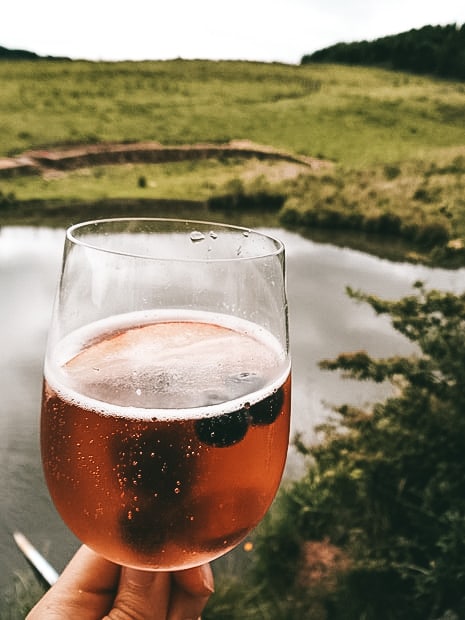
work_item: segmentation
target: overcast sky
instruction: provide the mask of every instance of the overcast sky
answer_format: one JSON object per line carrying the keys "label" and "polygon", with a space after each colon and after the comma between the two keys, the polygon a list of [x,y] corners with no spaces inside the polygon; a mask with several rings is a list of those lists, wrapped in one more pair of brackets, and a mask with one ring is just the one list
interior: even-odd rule
{"label": "overcast sky", "polygon": [[0,46],[33,51],[41,55],[58,55],[96,60],[152,59],[183,58],[238,59],[298,63],[303,55],[341,41],[368,40],[431,24],[463,24],[465,20],[465,0],[392,0],[385,2],[378,0],[83,0],[3,0],[0,15]]}

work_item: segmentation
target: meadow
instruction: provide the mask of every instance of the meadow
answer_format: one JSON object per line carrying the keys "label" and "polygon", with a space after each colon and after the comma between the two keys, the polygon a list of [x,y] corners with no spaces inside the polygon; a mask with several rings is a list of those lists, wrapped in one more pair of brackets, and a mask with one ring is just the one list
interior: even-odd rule
{"label": "meadow", "polygon": [[220,142],[243,138],[304,154],[323,157],[345,165],[359,166],[400,161],[420,157],[433,159],[437,148],[463,145],[465,134],[463,120],[465,85],[381,70],[324,65],[295,66],[245,62],[223,62],[174,60],[159,62],[104,63],[41,61],[0,63],[1,96],[0,101],[1,155],[17,154],[32,147],[77,142],[156,140],[162,143],[177,144],[207,141]]}
{"label": "meadow", "polygon": [[456,264],[464,263],[465,215],[464,191],[465,149],[465,84],[379,69],[330,65],[291,65],[228,61],[177,61],[102,63],[41,60],[0,62],[0,110],[0,157],[15,157],[31,149],[50,149],[83,143],[156,141],[164,145],[207,143],[219,144],[241,138],[299,155],[317,157],[329,162],[332,168],[315,171],[292,169],[276,163],[223,159],[153,166],[133,165],[76,170],[65,174],[0,179],[0,203],[5,221],[21,221],[26,203],[35,201],[35,218],[46,215],[47,207],[117,199],[175,199],[204,202],[222,193],[253,193],[259,187],[263,194],[283,194],[287,199],[277,221],[307,230],[351,231],[401,237],[411,245],[406,259]]}

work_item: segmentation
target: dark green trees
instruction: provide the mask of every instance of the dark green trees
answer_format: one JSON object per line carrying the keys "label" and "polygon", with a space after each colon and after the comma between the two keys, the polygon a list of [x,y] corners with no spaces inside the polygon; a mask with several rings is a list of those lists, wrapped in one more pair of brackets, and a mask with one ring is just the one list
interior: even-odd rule
{"label": "dark green trees", "polygon": [[386,68],[461,80],[465,79],[465,25],[450,24],[443,26],[434,26],[430,25],[398,34],[384,37],[371,41],[361,41],[350,43],[340,43],[304,56],[301,62],[305,64],[312,62],[330,62],[370,66],[381,66]]}

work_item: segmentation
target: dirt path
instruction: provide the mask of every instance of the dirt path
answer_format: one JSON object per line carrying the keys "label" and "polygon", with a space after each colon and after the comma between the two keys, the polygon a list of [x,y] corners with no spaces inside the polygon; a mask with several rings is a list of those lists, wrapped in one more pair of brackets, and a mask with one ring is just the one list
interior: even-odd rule
{"label": "dirt path", "polygon": [[126,163],[163,163],[226,157],[254,158],[261,160],[274,160],[302,166],[314,170],[330,167],[330,162],[315,158],[296,155],[267,146],[243,140],[236,140],[225,144],[203,143],[188,145],[166,146],[156,142],[121,143],[104,143],[92,145],[79,145],[50,149],[32,150],[11,158],[0,158],[0,177],[11,177],[17,175],[49,174],[54,171],[66,171],[98,165],[110,165]]}

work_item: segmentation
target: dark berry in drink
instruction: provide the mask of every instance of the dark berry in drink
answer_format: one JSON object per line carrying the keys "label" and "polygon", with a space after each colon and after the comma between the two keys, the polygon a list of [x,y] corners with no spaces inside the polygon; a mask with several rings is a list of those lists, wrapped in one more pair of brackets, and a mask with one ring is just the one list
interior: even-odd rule
{"label": "dark berry in drink", "polygon": [[[121,512],[118,520],[121,540],[132,549],[137,552],[147,554],[152,554],[162,550],[169,535],[169,528],[160,527],[155,516],[160,507],[155,500],[149,501],[142,505],[137,501],[133,500],[127,504]],[[163,516],[164,522],[168,519],[165,506],[164,508],[165,512]]]}
{"label": "dark berry in drink", "polygon": [[246,410],[242,409],[241,410],[220,415],[201,419],[195,422],[195,428],[197,436],[202,442],[215,447],[227,447],[235,444],[241,441],[246,435],[248,428],[248,415]]}
{"label": "dark berry in drink", "polygon": [[267,425],[273,423],[278,416],[282,408],[284,399],[284,393],[282,388],[281,388],[263,400],[251,406],[248,412],[251,419],[252,425],[256,426],[259,425]]}

